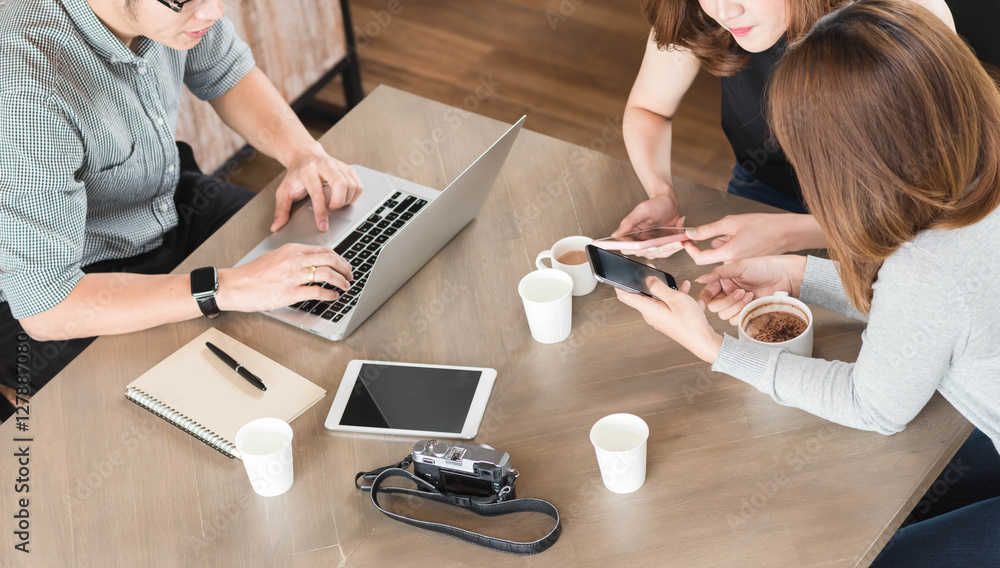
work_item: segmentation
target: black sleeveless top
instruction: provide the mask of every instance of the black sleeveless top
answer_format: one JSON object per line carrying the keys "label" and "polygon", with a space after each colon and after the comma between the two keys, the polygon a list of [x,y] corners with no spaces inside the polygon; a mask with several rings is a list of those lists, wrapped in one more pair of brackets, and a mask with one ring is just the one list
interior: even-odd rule
{"label": "black sleeveless top", "polygon": [[774,46],[760,53],[749,53],[748,63],[734,75],[722,78],[722,127],[735,153],[737,161],[750,175],[776,191],[802,201],[802,195],[795,172],[781,148],[771,135],[765,116],[766,109],[763,98],[772,68],[784,53],[787,46],[786,40],[782,38]]}

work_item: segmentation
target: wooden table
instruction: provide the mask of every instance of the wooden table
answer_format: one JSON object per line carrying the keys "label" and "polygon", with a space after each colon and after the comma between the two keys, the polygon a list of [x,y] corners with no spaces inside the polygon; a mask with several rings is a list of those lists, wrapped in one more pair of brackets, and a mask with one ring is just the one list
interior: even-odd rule
{"label": "wooden table", "polygon": [[[200,319],[127,335],[102,337],[30,402],[30,432],[20,433],[10,420],[0,430],[0,561],[2,566],[263,566],[470,566],[794,566],[831,567],[868,565],[972,429],[939,395],[901,434],[888,437],[834,425],[796,409],[781,406],[739,380],[718,373],[649,327],[605,286],[574,301],[573,334],[561,344],[543,345],[532,341],[516,290],[517,281],[532,268],[535,255],[566,234],[607,235],[644,194],[629,165],[589,150],[524,130],[481,214],[345,342],[331,342],[257,314],[230,313],[213,322]],[[362,358],[495,367],[500,375],[477,440],[508,452],[520,474],[518,495],[551,500],[564,516],[560,542],[539,557],[502,555],[388,520],[352,484],[354,473],[396,461],[407,453],[414,440],[330,433],[321,426],[347,361]],[[240,462],[227,459],[125,400],[123,386],[212,324],[322,386],[331,394],[294,422],[295,485],[282,497],[260,498],[253,493]],[[332,155],[439,188],[454,178],[508,125],[385,87],[377,90],[321,139]],[[603,488],[587,431],[599,417],[621,411],[639,414],[650,425],[646,484],[634,494],[616,495]],[[177,270],[231,265],[265,235],[273,211],[273,183]],[[397,500],[392,506],[427,519],[449,519],[463,526],[529,540],[548,531],[548,517],[524,514],[486,522],[450,508]],[[690,224],[704,223],[727,213],[767,211],[767,207],[678,179],[675,185]],[[860,347],[861,324],[817,308],[815,356],[853,361]],[[30,555],[15,551],[17,498],[29,498]],[[682,280],[705,272],[682,253],[659,264]],[[14,492],[18,469],[13,453],[29,445],[29,493]],[[733,333],[733,328],[713,315],[709,319],[718,330]],[[27,444],[11,441],[24,434],[33,440]]]}

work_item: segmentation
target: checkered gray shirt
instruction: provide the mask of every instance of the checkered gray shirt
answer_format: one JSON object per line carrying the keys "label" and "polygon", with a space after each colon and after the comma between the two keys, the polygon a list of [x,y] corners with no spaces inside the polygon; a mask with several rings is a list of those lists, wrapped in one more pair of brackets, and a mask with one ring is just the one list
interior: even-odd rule
{"label": "checkered gray shirt", "polygon": [[[14,317],[20,319],[45,311],[65,299],[83,275],[81,267],[101,260],[127,258],[161,246],[164,234],[178,223],[173,197],[180,168],[175,133],[182,83],[201,99],[209,100],[225,93],[256,66],[252,55],[226,18],[217,22],[194,49],[183,53],[141,37],[134,54],[99,21],[85,0],[9,0],[0,6],[0,301],[8,301]],[[176,16],[164,6],[164,17]]]}

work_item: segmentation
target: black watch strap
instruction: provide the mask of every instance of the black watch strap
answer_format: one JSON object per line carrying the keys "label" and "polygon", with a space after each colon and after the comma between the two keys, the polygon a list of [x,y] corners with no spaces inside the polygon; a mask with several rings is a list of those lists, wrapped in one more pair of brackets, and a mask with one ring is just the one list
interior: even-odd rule
{"label": "black watch strap", "polygon": [[203,267],[192,271],[190,276],[191,282],[191,294],[197,302],[203,314],[209,319],[213,319],[222,314],[216,302],[216,293],[218,289],[217,269],[213,267]]}

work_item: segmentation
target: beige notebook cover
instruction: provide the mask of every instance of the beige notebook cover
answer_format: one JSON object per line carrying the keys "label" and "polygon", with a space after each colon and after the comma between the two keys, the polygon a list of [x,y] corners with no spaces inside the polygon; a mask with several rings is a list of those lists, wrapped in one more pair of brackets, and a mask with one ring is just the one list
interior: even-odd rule
{"label": "beige notebook cover", "polygon": [[[179,349],[127,386],[126,397],[230,457],[240,457],[233,443],[240,427],[250,421],[261,417],[275,417],[290,422],[325,396],[324,389],[216,329],[212,328]],[[261,392],[208,350],[205,342],[211,342],[261,379],[268,388]]]}

